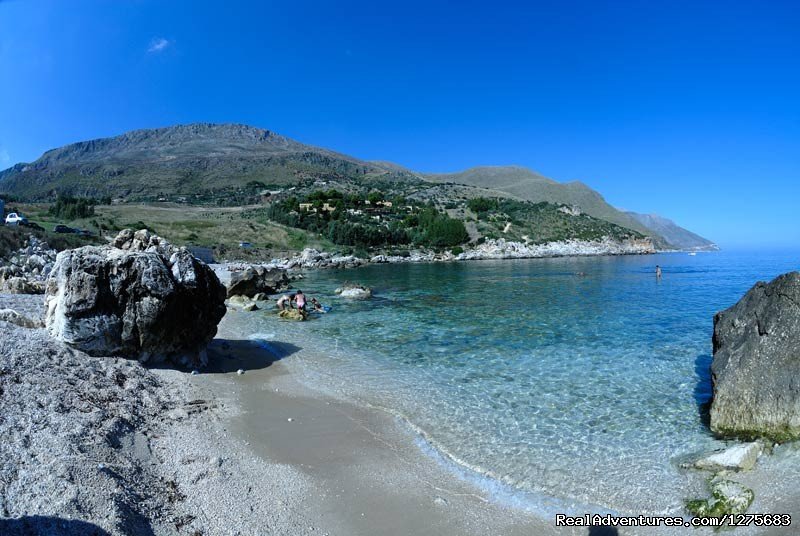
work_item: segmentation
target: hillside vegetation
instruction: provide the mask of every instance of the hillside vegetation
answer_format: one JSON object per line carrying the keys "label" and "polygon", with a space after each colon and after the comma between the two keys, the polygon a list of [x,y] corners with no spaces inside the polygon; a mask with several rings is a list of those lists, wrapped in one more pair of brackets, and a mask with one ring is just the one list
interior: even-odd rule
{"label": "hillside vegetation", "polygon": [[[229,207],[202,207],[179,205],[167,203],[148,204],[96,205],[92,216],[85,218],[67,219],[53,216],[49,204],[16,204],[16,209],[44,227],[48,232],[40,234],[47,241],[71,241],[79,245],[86,242],[75,235],[51,233],[56,224],[62,224],[89,230],[98,235],[112,236],[124,228],[146,228],[164,237],[174,244],[210,247],[218,258],[235,259],[259,259],[281,255],[308,247],[332,250],[333,244],[322,237],[306,231],[287,227],[263,218],[260,213],[261,206]],[[20,230],[19,235],[26,236],[25,231]]]}
{"label": "hillside vegetation", "polygon": [[[587,214],[648,235],[655,235],[652,231],[631,216],[609,205],[599,193],[580,182],[560,183],[525,168],[517,166],[484,166],[469,169],[462,172],[446,174],[429,174],[424,176],[428,179],[437,182],[452,182],[487,188],[503,192],[520,199],[536,203],[545,202],[577,206]],[[655,234],[656,239],[661,238]]]}

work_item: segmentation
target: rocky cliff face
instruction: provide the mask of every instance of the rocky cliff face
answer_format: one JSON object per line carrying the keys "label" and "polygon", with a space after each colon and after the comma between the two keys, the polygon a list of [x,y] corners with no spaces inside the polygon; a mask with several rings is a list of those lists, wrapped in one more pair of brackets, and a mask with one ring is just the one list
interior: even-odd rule
{"label": "rocky cliff face", "polygon": [[184,248],[177,249],[146,231],[133,232],[129,230],[121,232],[112,246],[100,247],[88,246],[60,253],[47,281],[46,292],[46,326],[52,336],[91,355],[120,355],[145,361],[166,359],[195,366],[206,363],[205,347],[216,333],[216,326],[225,313],[225,289],[211,269],[196,259]]}
{"label": "rocky cliff face", "polygon": [[665,242],[661,247],[667,249],[675,249],[691,251],[718,251],[719,247],[714,243],[690,231],[679,226],[671,220],[655,214],[641,214],[633,212],[626,213],[633,218],[654,234],[661,237]]}
{"label": "rocky cliff face", "polygon": [[734,306],[716,315],[714,320],[712,376],[713,395],[710,413],[712,430],[720,435],[750,437],[764,436],[779,441],[800,437],[800,271],[782,275],[769,283],[759,282]]}

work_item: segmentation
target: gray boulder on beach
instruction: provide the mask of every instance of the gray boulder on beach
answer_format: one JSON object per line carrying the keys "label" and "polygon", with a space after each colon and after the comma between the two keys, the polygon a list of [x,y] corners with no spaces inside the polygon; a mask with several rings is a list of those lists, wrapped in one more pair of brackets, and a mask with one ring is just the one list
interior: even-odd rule
{"label": "gray boulder on beach", "polygon": [[714,321],[712,374],[713,396],[710,411],[711,429],[718,435],[750,438],[765,437],[780,442],[800,437],[800,272],[792,272],[780,276],[769,283],[759,282],[734,306],[715,315]]}
{"label": "gray boulder on beach", "polygon": [[46,307],[45,325],[52,336],[91,355],[118,355],[145,361],[167,359],[184,364],[201,365],[206,363],[205,347],[216,334],[217,325],[225,313],[225,289],[212,270],[184,248],[175,248],[162,239],[143,230],[135,233],[126,229],[110,246],[88,246],[60,253],[47,281],[45,301]]}
{"label": "gray boulder on beach", "polygon": [[229,283],[227,287],[227,297],[238,295],[246,296],[252,298],[259,293],[264,294],[274,294],[289,287],[290,281],[285,270],[276,268],[266,268],[262,266],[250,266],[243,270],[233,272]]}

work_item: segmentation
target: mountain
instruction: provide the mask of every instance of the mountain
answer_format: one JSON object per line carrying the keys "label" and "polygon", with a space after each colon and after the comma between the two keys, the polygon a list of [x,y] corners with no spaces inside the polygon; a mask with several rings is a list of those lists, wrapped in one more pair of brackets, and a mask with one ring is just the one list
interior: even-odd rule
{"label": "mountain", "polygon": [[[465,184],[497,190],[507,193],[521,199],[536,202],[544,201],[578,206],[586,214],[647,234],[651,234],[651,230],[629,215],[608,204],[600,194],[581,182],[560,183],[526,168],[518,166],[482,166],[468,169],[459,173],[436,174],[425,174],[424,177],[432,181]],[[654,236],[657,247],[665,248],[670,245]]]}
{"label": "mountain", "polygon": [[716,251],[720,248],[714,243],[698,235],[679,226],[671,220],[655,214],[641,214],[633,212],[626,212],[632,217],[648,229],[664,238],[675,249],[699,251]]}
{"label": "mountain", "polygon": [[199,123],[133,131],[118,136],[75,143],[48,151],[33,163],[21,163],[0,172],[0,193],[27,201],[51,201],[59,194],[99,198],[121,198],[127,201],[150,201],[179,198],[199,203],[236,205],[257,200],[260,191],[291,186],[307,190],[324,186],[351,192],[376,189],[393,196],[406,196],[447,206],[477,197],[504,197],[533,202],[547,202],[576,206],[585,214],[651,236],[658,249],[713,247],[712,243],[677,226],[668,220],[619,211],[607,203],[599,193],[580,182],[560,183],[521,166],[482,166],[455,173],[419,173],[390,162],[362,160],[330,150],[301,143],[270,131],[245,125]]}
{"label": "mountain", "polygon": [[76,143],[48,151],[33,163],[16,165],[0,173],[0,191],[28,200],[52,199],[57,192],[90,197],[124,197],[130,200],[146,200],[157,194],[191,194],[199,191],[241,187],[251,181],[260,181],[275,185],[291,184],[306,177],[358,177],[361,181],[379,180],[386,181],[420,180],[405,172],[389,170],[333,151],[300,143],[267,130],[236,124],[192,124],[155,129],[137,130],[119,136]]}

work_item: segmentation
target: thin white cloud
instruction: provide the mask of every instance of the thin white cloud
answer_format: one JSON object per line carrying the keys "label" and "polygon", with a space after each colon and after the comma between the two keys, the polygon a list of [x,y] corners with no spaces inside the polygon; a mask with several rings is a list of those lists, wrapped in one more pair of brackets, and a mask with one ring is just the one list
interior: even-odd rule
{"label": "thin white cloud", "polygon": [[159,53],[163,51],[173,43],[168,39],[161,37],[151,39],[151,41],[148,49],[148,53]]}

